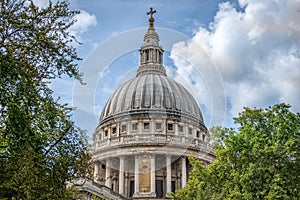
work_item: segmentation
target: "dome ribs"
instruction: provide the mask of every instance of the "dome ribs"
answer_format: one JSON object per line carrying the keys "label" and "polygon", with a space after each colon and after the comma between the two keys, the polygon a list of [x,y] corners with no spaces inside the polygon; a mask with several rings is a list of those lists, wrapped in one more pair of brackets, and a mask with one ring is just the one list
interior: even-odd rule
{"label": "dome ribs", "polygon": [[152,80],[151,82],[152,75],[150,76],[146,76],[146,82],[143,86],[142,104],[142,107],[145,108],[150,108],[151,104],[151,99],[152,93],[151,95]]}
{"label": "dome ribs", "polygon": [[125,95],[124,99],[125,97],[124,104],[125,104],[124,107],[126,110],[130,110],[132,108],[133,100],[134,99],[133,96],[133,92],[135,91],[136,83],[138,80],[139,79],[131,79],[133,80],[129,81],[127,90],[125,91]]}
{"label": "dome ribs", "polygon": [[170,81],[170,86],[171,84],[172,90],[170,91],[174,91],[172,93],[174,100],[174,108],[177,110],[181,111],[181,109],[182,105],[181,105],[184,100],[182,96],[181,90],[177,83],[174,81]]}
{"label": "dome ribs", "polygon": [[189,91],[188,91],[181,85],[165,76],[160,75],[156,74],[145,74],[128,81],[117,90],[111,97],[108,101],[102,112],[101,116],[101,120],[109,117],[112,115],[120,113],[137,112],[143,111],[148,113],[151,112],[155,113],[159,113],[159,109],[164,112],[172,113],[177,116],[181,113],[196,119],[196,118],[203,122],[202,114],[199,108],[197,103]]}
{"label": "dome ribs", "polygon": [[125,102],[126,100],[124,96],[126,95],[126,91],[128,91],[128,90],[129,85],[127,81],[121,88],[123,88],[120,91],[117,99],[118,99],[116,107],[116,113],[121,112],[124,110],[126,110],[125,107]]}
{"label": "dome ribs", "polygon": [[157,90],[153,93],[157,94],[155,96],[155,108],[160,108],[162,105],[162,103],[164,99],[163,98],[163,94],[162,96],[163,92],[162,83],[161,84],[160,76],[156,75],[155,74],[155,79],[156,79],[155,83],[155,87]]}

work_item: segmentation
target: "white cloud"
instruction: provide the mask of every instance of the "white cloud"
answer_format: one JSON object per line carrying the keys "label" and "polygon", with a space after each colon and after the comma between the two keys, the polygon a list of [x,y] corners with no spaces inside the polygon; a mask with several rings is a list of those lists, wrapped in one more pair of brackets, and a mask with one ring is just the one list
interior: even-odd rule
{"label": "white cloud", "polygon": [[79,14],[75,16],[76,22],[70,28],[70,32],[74,35],[75,35],[77,39],[81,42],[83,41],[82,34],[86,32],[87,32],[90,27],[98,25],[97,24],[97,20],[95,15],[90,14],[87,12],[83,10],[80,10],[80,14]]}
{"label": "white cloud", "polygon": [[[73,18],[77,21],[69,28],[70,33],[76,37],[79,42],[83,42],[84,40],[82,36],[83,33],[87,32],[90,27],[98,25],[97,24],[97,20],[95,15],[91,14],[86,11],[82,10],[80,10],[80,13]],[[49,6],[49,1],[47,0],[33,0],[34,4],[38,7],[41,8],[45,8]],[[74,45],[76,46],[75,42]]]}
{"label": "white cloud", "polygon": [[215,65],[205,52],[201,46],[191,40],[190,42],[186,43],[182,42],[175,44],[172,48],[171,54],[170,58],[174,60],[174,64],[177,68],[176,72],[175,80],[180,83],[191,92],[200,106],[203,113],[205,123],[209,126],[214,125],[221,125],[224,123],[226,112],[225,108],[226,104],[226,97],[225,93],[222,79]]}
{"label": "white cloud", "polygon": [[45,8],[45,7],[49,6],[49,1],[47,0],[33,0],[33,3],[37,6],[41,8]]}
{"label": "white cloud", "polygon": [[[265,107],[276,103],[283,102],[291,104],[295,111],[300,111],[300,23],[300,0],[288,0],[284,1],[272,0],[240,0],[239,3],[243,11],[238,11],[233,5],[228,2],[219,4],[219,9],[208,29],[200,27],[192,39],[188,42],[174,45],[171,52],[171,57],[174,61],[177,67],[178,72],[185,74],[186,77],[191,77],[194,73],[190,70],[188,65],[180,63],[179,58],[173,55],[183,55],[201,71],[204,72],[210,68],[214,68],[216,65],[223,78],[227,96],[228,96],[231,105],[229,109],[230,113],[235,116],[240,112],[244,106],[257,107]],[[195,86],[202,94],[197,97],[207,106],[209,110],[214,110],[213,105],[209,105],[209,100],[204,98],[205,92],[200,84],[201,81],[196,80]],[[214,78],[215,74],[210,74],[209,77],[203,77],[206,80]],[[214,90],[214,85],[208,85],[209,91]],[[209,62],[209,58],[214,62]]]}

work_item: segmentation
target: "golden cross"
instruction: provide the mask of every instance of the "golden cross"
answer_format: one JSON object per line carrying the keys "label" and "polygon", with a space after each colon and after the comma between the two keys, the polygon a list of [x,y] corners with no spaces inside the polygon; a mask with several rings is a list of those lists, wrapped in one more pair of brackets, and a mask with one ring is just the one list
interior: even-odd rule
{"label": "golden cross", "polygon": [[154,11],[152,7],[150,7],[150,11],[148,12],[147,13],[148,16],[150,13],[150,18],[152,18],[152,15],[157,12],[156,11],[155,9]]}

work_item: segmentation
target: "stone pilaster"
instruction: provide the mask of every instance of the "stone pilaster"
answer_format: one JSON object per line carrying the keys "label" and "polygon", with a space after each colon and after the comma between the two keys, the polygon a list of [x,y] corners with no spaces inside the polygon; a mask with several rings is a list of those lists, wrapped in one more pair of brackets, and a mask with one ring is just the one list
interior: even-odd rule
{"label": "stone pilaster", "polygon": [[155,179],[156,175],[155,170],[156,170],[155,163],[155,155],[152,155],[151,158],[151,189],[150,193],[154,195],[152,196],[156,196],[155,191],[155,185],[156,181]]}
{"label": "stone pilaster", "polygon": [[134,181],[135,187],[134,196],[138,196],[139,192],[139,159],[137,155],[135,157],[135,168],[134,172],[135,176],[134,175],[135,180]]}
{"label": "stone pilaster", "polygon": [[111,161],[112,160],[108,159],[106,161],[106,166],[105,181],[105,186],[109,187],[110,189],[111,187]]}
{"label": "stone pilaster", "polygon": [[99,162],[97,161],[95,162],[94,163],[94,181],[97,182],[98,182],[99,176]]}
{"label": "stone pilaster", "polygon": [[124,173],[125,163],[125,159],[123,156],[118,159],[120,159],[119,170],[119,192],[120,194],[124,194]]}
{"label": "stone pilaster", "polygon": [[171,157],[172,156],[168,155],[166,157],[166,170],[167,174],[166,179],[166,191],[167,193],[171,192]]}
{"label": "stone pilaster", "polygon": [[182,157],[182,161],[181,159],[182,163],[181,164],[182,174],[182,188],[186,186],[187,177],[186,168],[186,157]]}

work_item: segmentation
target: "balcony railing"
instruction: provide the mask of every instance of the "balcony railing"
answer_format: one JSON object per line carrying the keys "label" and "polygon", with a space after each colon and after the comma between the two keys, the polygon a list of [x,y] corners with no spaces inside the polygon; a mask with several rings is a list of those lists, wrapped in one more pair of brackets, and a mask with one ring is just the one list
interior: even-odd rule
{"label": "balcony railing", "polygon": [[199,138],[189,137],[188,137],[184,135],[173,135],[153,134],[135,134],[131,135],[122,135],[118,137],[106,138],[102,140],[95,142],[93,148],[94,151],[99,151],[107,149],[111,147],[121,147],[138,145],[151,146],[158,146],[156,145],[163,146],[176,146],[180,148],[190,148],[195,149],[201,151],[208,152],[212,153],[213,149],[212,145],[205,141],[200,140]]}

